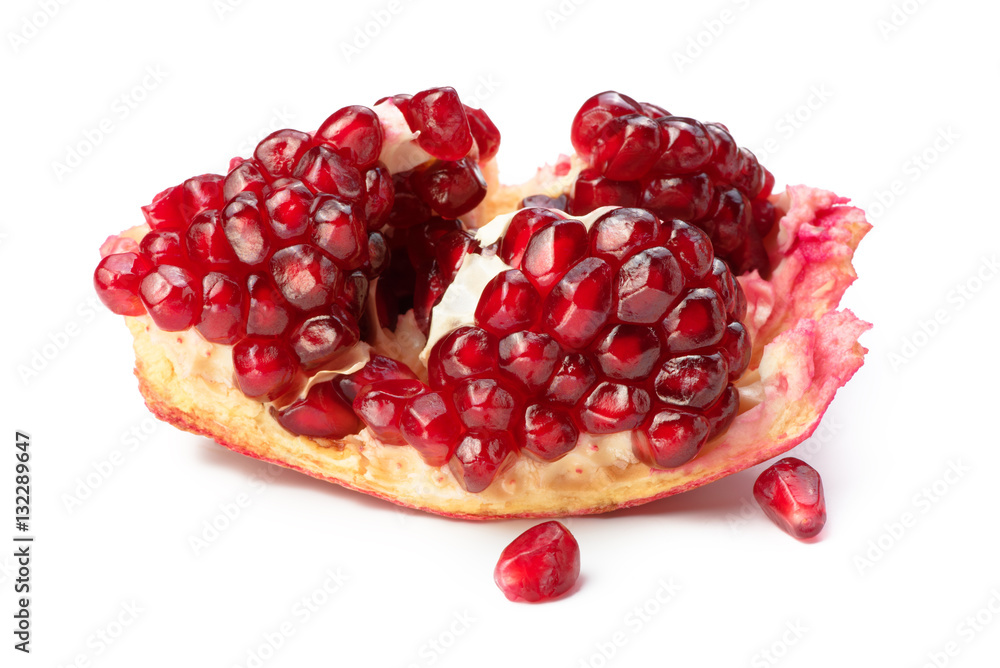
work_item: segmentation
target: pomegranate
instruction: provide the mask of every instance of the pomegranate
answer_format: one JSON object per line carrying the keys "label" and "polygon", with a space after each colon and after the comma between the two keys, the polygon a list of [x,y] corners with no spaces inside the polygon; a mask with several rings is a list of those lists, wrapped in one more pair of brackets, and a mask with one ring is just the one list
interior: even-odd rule
{"label": "pomegranate", "polygon": [[517,602],[543,602],[557,598],[569,591],[577,582],[580,572],[580,553],[578,543],[565,526],[557,521],[549,521],[537,525],[522,533],[503,550],[494,572],[494,581],[509,600]]}
{"label": "pomegranate", "polygon": [[836,307],[854,276],[850,257],[868,228],[862,213],[831,193],[799,186],[774,195],[774,177],[719,124],[701,122],[611,91],[586,100],[569,129],[576,156],[562,158],[522,186],[500,186],[495,175],[501,132],[484,111],[463,105],[455,89],[443,87],[336,110],[315,132],[281,129],[264,138],[249,158],[233,158],[226,174],[196,176],[161,192],[142,210],[147,223],[106,241],[93,283],[109,309],[124,316],[135,337],[140,388],[154,414],[184,429],[211,436],[228,447],[412,507],[463,517],[545,516],[600,512],[684,491],[781,454],[810,434],[837,391],[862,364],[865,351],[856,341],[868,325]]}

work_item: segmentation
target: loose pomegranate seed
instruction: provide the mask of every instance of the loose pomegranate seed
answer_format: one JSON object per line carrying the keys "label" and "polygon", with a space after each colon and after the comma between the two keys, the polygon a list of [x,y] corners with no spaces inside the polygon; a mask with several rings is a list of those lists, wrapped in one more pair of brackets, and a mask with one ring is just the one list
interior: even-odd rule
{"label": "loose pomegranate seed", "polygon": [[634,429],[642,423],[651,407],[650,395],[642,388],[611,382],[601,382],[585,397],[579,406],[577,416],[580,423],[587,432],[593,434],[612,433]]}
{"label": "loose pomegranate seed", "polygon": [[294,434],[316,438],[339,439],[358,432],[362,427],[350,404],[332,380],[312,385],[305,398],[298,399],[279,411],[272,407],[271,412],[282,427]]}
{"label": "loose pomegranate seed", "polygon": [[302,367],[307,370],[321,368],[358,343],[360,336],[356,323],[349,315],[336,309],[333,314],[316,316],[306,319],[291,332],[288,340]]}
{"label": "loose pomegranate seed", "polygon": [[245,329],[248,335],[271,336],[279,336],[285,332],[291,320],[291,307],[274,285],[269,276],[260,274],[250,274],[247,279],[247,285],[248,305],[246,311],[246,318]]}
{"label": "loose pomegranate seed", "polygon": [[702,170],[713,157],[715,147],[706,127],[695,119],[675,116],[669,116],[657,120],[661,133],[661,142],[662,152],[653,169],[658,172],[671,175],[691,173]]}
{"label": "loose pomegranate seed", "polygon": [[439,161],[425,169],[415,171],[411,178],[411,183],[418,196],[430,206],[432,210],[442,217],[453,219],[471,211],[485,198],[487,186],[477,164],[468,157],[457,161]]}
{"label": "loose pomegranate seed", "polygon": [[149,232],[143,237],[140,243],[140,249],[143,255],[151,262],[156,265],[167,264],[182,266],[188,264],[188,258],[181,232],[172,230],[158,229]]}
{"label": "loose pomegranate seed", "polygon": [[729,366],[721,353],[714,353],[706,355],[686,355],[668,359],[661,366],[655,381],[656,395],[661,401],[678,406],[699,409],[706,408],[719,398],[729,382]]}
{"label": "loose pomegranate seed", "polygon": [[258,144],[254,153],[254,157],[258,165],[269,176],[273,179],[291,176],[292,172],[311,144],[311,139],[308,134],[290,129],[284,129],[273,132]]}
{"label": "loose pomegranate seed", "polygon": [[643,112],[641,106],[631,98],[613,91],[607,91],[593,96],[582,105],[573,120],[571,128],[571,140],[574,148],[580,156],[590,156],[597,141],[602,131],[611,119]]}
{"label": "loose pomegranate seed", "polygon": [[194,217],[185,235],[185,246],[192,263],[205,268],[225,270],[237,262],[237,257],[226,236],[222,223],[222,219],[218,211],[213,209],[201,212]]}
{"label": "loose pomegranate seed", "polygon": [[628,181],[638,179],[646,175],[660,157],[661,131],[657,122],[641,114],[633,114],[615,118],[606,123],[593,146],[591,164],[600,170],[607,178],[620,181]]}
{"label": "loose pomegranate seed", "polygon": [[639,206],[652,211],[663,219],[678,218],[687,221],[701,220],[710,214],[716,202],[715,193],[711,180],[707,175],[700,173],[691,175],[671,176],[653,175],[641,182],[642,191],[639,200]]}
{"label": "loose pomegranate seed", "polygon": [[223,194],[223,187],[224,177],[213,174],[207,174],[187,179],[182,185],[181,190],[180,212],[183,219],[190,220],[204,211],[211,209],[219,209],[224,205]]}
{"label": "loose pomegranate seed", "polygon": [[483,491],[512,463],[516,453],[512,438],[508,433],[483,429],[472,429],[462,438],[450,462],[450,468],[457,481],[467,492],[478,493]]}
{"label": "loose pomegranate seed", "polygon": [[753,490],[755,498],[765,513],[779,528],[800,540],[812,538],[819,534],[826,522],[826,508],[821,478],[815,469],[797,458],[789,457],[780,460],[762,473],[755,482]]}
{"label": "loose pomegranate seed", "polygon": [[345,396],[352,402],[364,386],[386,380],[417,380],[416,376],[410,368],[398,361],[381,355],[373,354],[363,368],[353,373],[339,377],[339,384]]}
{"label": "loose pomegranate seed", "polygon": [[453,281],[467,254],[473,252],[478,251],[479,247],[478,243],[470,233],[463,230],[455,230],[441,237],[435,249],[435,255],[444,280],[449,284]]}
{"label": "loose pomegranate seed", "polygon": [[713,261],[713,250],[711,241],[705,233],[696,227],[677,220],[669,221],[669,231],[668,236],[664,243],[664,247],[670,250],[679,261],[685,279],[690,283],[698,280],[705,276],[712,267]]}
{"label": "loose pomegranate seed", "polygon": [[244,336],[243,325],[245,321],[243,289],[234,279],[222,273],[212,272],[205,276],[202,283],[203,302],[202,311],[196,327],[203,337],[210,342],[231,345]]}
{"label": "loose pomegranate seed", "polygon": [[374,111],[364,106],[352,105],[339,110],[325,120],[316,133],[316,140],[325,142],[341,152],[361,170],[367,170],[375,165],[381,152],[383,139],[382,127],[378,116]]}
{"label": "loose pomegranate seed", "polygon": [[705,221],[702,225],[712,241],[717,255],[727,255],[738,248],[747,234],[752,224],[752,212],[748,201],[742,193],[735,187],[718,192],[718,204],[709,221]]}
{"label": "loose pomegranate seed", "polygon": [[154,230],[184,230],[187,226],[188,219],[183,216],[181,212],[182,186],[175,186],[166,189],[155,196],[150,204],[142,207],[141,209],[147,224]]}
{"label": "loose pomegranate seed", "polygon": [[300,180],[287,178],[276,180],[264,189],[264,203],[273,233],[279,238],[288,240],[302,237],[307,232],[314,195]]}
{"label": "loose pomegranate seed", "polygon": [[381,443],[389,445],[407,445],[406,440],[400,431],[400,421],[405,407],[409,399],[429,391],[425,385],[416,379],[389,379],[380,380],[363,387],[353,401],[353,410]]}
{"label": "loose pomegranate seed", "polygon": [[304,243],[279,250],[272,257],[270,263],[271,274],[277,286],[287,301],[303,311],[331,304],[339,289],[343,278],[331,260],[315,247]]}
{"label": "loose pomegranate seed", "polygon": [[490,281],[483,290],[475,311],[476,324],[499,337],[524,329],[531,328],[538,316],[539,296],[532,285],[522,272],[516,269],[512,269],[499,274]]}
{"label": "loose pomegranate seed", "polygon": [[365,214],[368,229],[373,231],[381,228],[387,223],[395,201],[395,193],[392,176],[383,164],[379,163],[365,173]]}
{"label": "loose pomegranate seed", "polygon": [[647,377],[653,370],[660,355],[661,347],[656,332],[649,327],[630,324],[622,324],[608,328],[600,338],[594,353],[594,358],[598,366],[607,378],[619,380],[633,380]]}
{"label": "loose pomegranate seed", "polygon": [[555,404],[565,406],[571,406],[575,404],[593,387],[597,380],[597,375],[585,356],[581,354],[570,354],[565,357],[556,372],[551,379],[545,396],[546,400]]}
{"label": "loose pomegranate seed", "polygon": [[456,161],[466,156],[473,147],[473,137],[463,104],[454,88],[442,87],[423,91],[413,96],[402,111],[412,131],[420,133],[417,139],[418,145],[433,156],[441,160]]}
{"label": "loose pomegranate seed", "polygon": [[726,431],[735,419],[739,410],[739,392],[733,385],[729,385],[723,392],[721,397],[717,401],[704,411],[704,415],[708,419],[710,426],[709,439],[713,439]]}
{"label": "loose pomegranate seed", "polygon": [[617,206],[632,207],[638,205],[640,197],[640,183],[632,181],[614,181],[603,176],[598,169],[588,168],[581,171],[573,185],[570,201],[570,212],[574,215],[584,215],[604,206]]}
{"label": "loose pomegranate seed", "polygon": [[708,439],[710,429],[708,420],[704,416],[687,413],[667,410],[655,413],[643,429],[633,432],[633,452],[639,460],[651,467],[661,469],[667,469],[679,467],[694,458]]}
{"label": "loose pomegranate seed", "polygon": [[499,130],[483,109],[476,109],[464,106],[471,132],[479,151],[479,162],[484,163],[494,158],[499,149],[501,138]]}
{"label": "loose pomegranate seed", "polygon": [[457,381],[463,378],[481,375],[488,375],[497,370],[498,345],[495,336],[481,328],[464,326],[455,329],[435,344],[428,359],[428,373],[431,387],[438,389],[453,385]]}
{"label": "loose pomegranate seed", "polygon": [[271,249],[269,226],[262,219],[258,205],[257,195],[249,192],[239,194],[230,201],[223,210],[221,219],[223,232],[239,261],[245,265],[256,267],[264,263]]}
{"label": "loose pomegranate seed", "polygon": [[680,294],[684,284],[681,266],[671,252],[663,247],[654,247],[637,253],[626,261],[618,272],[616,286],[617,319],[624,323],[653,324],[658,323]]}
{"label": "loose pomegranate seed", "polygon": [[553,287],[543,306],[543,325],[548,333],[566,347],[572,349],[582,349],[590,344],[607,321],[612,307],[611,267],[603,260],[591,257],[579,262]]}
{"label": "loose pomegranate seed", "polygon": [[154,265],[144,257],[136,253],[116,253],[104,257],[97,266],[94,275],[94,283],[98,296],[104,305],[117,315],[138,316],[145,314],[145,309],[139,296],[140,286],[146,276],[154,270]]}
{"label": "loose pomegranate seed", "polygon": [[228,202],[241,193],[252,192],[259,199],[263,199],[263,192],[267,182],[257,163],[253,160],[244,160],[230,171],[224,180],[223,189],[223,201]]}
{"label": "loose pomegranate seed", "polygon": [[542,404],[533,404],[525,410],[524,418],[518,432],[523,440],[523,448],[545,461],[555,461],[574,449],[578,440],[579,432],[566,410]]}
{"label": "loose pomegranate seed", "polygon": [[590,254],[605,260],[615,267],[638,251],[656,244],[660,231],[660,223],[654,215],[641,209],[629,208],[620,208],[607,213],[596,220],[590,230]]}
{"label": "loose pomegranate seed", "polygon": [[517,401],[511,392],[495,379],[487,378],[468,378],[457,383],[452,395],[454,405],[463,423],[470,429],[480,427],[496,430],[504,430],[508,428],[512,417],[517,408]]}
{"label": "loose pomegranate seed", "polygon": [[532,236],[525,250],[521,263],[521,271],[535,287],[541,295],[546,295],[555,284],[580,260],[586,256],[588,247],[588,230],[579,220],[560,220],[551,223],[537,230]]}
{"label": "loose pomegranate seed", "polygon": [[194,325],[201,314],[202,309],[201,278],[184,268],[171,265],[160,265],[144,277],[140,285],[139,294],[147,311],[159,329],[166,331],[182,331]]}
{"label": "loose pomegranate seed", "polygon": [[520,210],[513,216],[500,243],[499,253],[502,260],[507,264],[515,268],[520,268],[524,253],[535,231],[555,221],[562,220],[563,216],[556,211],[544,208],[531,207]]}
{"label": "loose pomegranate seed", "polygon": [[534,395],[542,390],[553,374],[562,354],[559,344],[547,335],[530,331],[522,331],[511,334],[500,340],[498,348],[499,358],[499,368],[511,376],[530,394]]}
{"label": "loose pomegranate seed", "polygon": [[503,550],[494,572],[494,580],[509,601],[542,602],[557,598],[572,589],[578,579],[580,571],[580,555],[578,543],[565,526],[556,521],[550,521],[535,526],[521,534]]}
{"label": "loose pomegranate seed", "polygon": [[667,349],[673,353],[680,353],[715,345],[721,340],[726,327],[725,309],[721,299],[715,291],[705,288],[699,288],[690,291],[671,311],[665,318],[662,325]]}
{"label": "loose pomegranate seed", "polygon": [[326,253],[341,269],[348,271],[359,268],[368,258],[368,243],[365,221],[355,213],[356,207],[333,196],[321,195],[314,200],[311,215],[312,220],[311,235],[312,242]]}
{"label": "loose pomegranate seed", "polygon": [[304,183],[315,193],[327,193],[346,201],[360,203],[364,196],[365,182],[358,170],[353,164],[326,145],[319,145],[312,148],[302,155],[295,168],[293,175]]}
{"label": "loose pomegranate seed", "polygon": [[279,340],[249,336],[238,341],[233,348],[234,383],[247,397],[269,401],[276,399],[290,389],[298,371],[298,367],[295,356],[289,348]]}
{"label": "loose pomegranate seed", "polygon": [[415,448],[429,466],[442,466],[448,463],[455,451],[463,432],[463,426],[456,413],[438,392],[428,392],[413,397],[408,400],[400,420],[400,432],[409,445]]}

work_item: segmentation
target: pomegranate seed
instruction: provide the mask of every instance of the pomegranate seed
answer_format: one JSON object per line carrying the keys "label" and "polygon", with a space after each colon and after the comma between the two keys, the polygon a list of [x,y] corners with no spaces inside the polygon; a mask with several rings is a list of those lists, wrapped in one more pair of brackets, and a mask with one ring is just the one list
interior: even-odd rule
{"label": "pomegranate seed", "polygon": [[270,267],[275,283],[287,301],[298,308],[305,311],[330,304],[340,289],[342,278],[334,263],[319,250],[310,245],[300,244],[279,250],[271,258]]}
{"label": "pomegranate seed", "polygon": [[733,180],[733,184],[743,192],[748,199],[753,199],[757,197],[763,189],[765,181],[765,175],[763,169],[752,152],[744,148],[739,148],[740,171]]}
{"label": "pomegranate seed", "polygon": [[710,287],[718,293],[723,302],[726,313],[731,317],[735,310],[737,298],[736,295],[737,287],[736,282],[731,273],[728,266],[723,260],[717,258],[713,261],[709,283]]}
{"label": "pomegranate seed", "polygon": [[521,534],[504,549],[494,571],[494,580],[507,599],[516,602],[543,602],[557,598],[572,589],[578,579],[580,571],[580,555],[578,543],[566,527],[556,521],[549,521],[535,526]]}
{"label": "pomegranate seed", "polygon": [[417,379],[389,379],[380,380],[363,387],[353,402],[353,409],[381,443],[389,445],[406,445],[406,441],[400,430],[400,420],[408,400],[430,390]]}
{"label": "pomegranate seed", "polygon": [[661,351],[660,343],[655,331],[648,327],[630,324],[621,324],[610,328],[601,338],[594,352],[594,360],[607,378],[619,380],[633,380],[647,377],[655,367]]}
{"label": "pomegranate seed", "polygon": [[499,149],[501,138],[499,130],[483,109],[476,109],[464,106],[472,135],[479,151],[479,162],[484,163],[494,158]]}
{"label": "pomegranate seed", "polygon": [[500,383],[490,378],[466,378],[457,383],[452,395],[455,408],[466,427],[471,428],[482,427],[495,430],[506,430],[517,407],[517,402],[513,394]]}
{"label": "pomegranate seed", "polygon": [[715,345],[721,340],[726,327],[725,309],[721,299],[712,289],[699,288],[690,291],[681,301],[665,318],[662,325],[667,349],[675,354]]}
{"label": "pomegranate seed", "polygon": [[617,266],[626,258],[643,249],[655,244],[660,233],[660,224],[655,216],[641,209],[629,208],[620,208],[607,213],[596,220],[590,230],[590,254],[608,261],[612,266]]}
{"label": "pomegranate seed", "polygon": [[520,268],[523,256],[530,240],[535,231],[554,221],[562,220],[563,216],[557,212],[549,209],[532,207],[518,211],[512,218],[500,243],[499,253],[502,260],[507,264],[515,268]]}
{"label": "pomegranate seed", "polygon": [[414,302],[414,314],[420,330],[426,335],[429,331],[433,307],[439,303],[447,288],[447,284],[435,259],[426,272],[418,276],[413,298]]}
{"label": "pomegranate seed", "polygon": [[154,230],[182,230],[186,229],[188,219],[183,216],[181,212],[182,186],[173,186],[157,194],[149,205],[141,207],[145,219],[150,228]]}
{"label": "pomegranate seed", "polygon": [[365,221],[355,213],[355,207],[332,196],[322,195],[315,199],[311,213],[312,222],[311,231],[311,240],[322,250],[342,269],[349,271],[360,267],[368,258],[368,242]]}
{"label": "pomegranate seed", "polygon": [[273,132],[258,144],[254,153],[254,157],[259,167],[269,176],[273,179],[291,176],[292,172],[311,144],[311,137],[306,133],[290,129],[284,129]]}
{"label": "pomegranate seed", "polygon": [[146,276],[154,270],[154,265],[142,255],[130,252],[107,255],[99,263],[94,274],[94,283],[98,296],[104,305],[117,315],[138,316],[145,314],[145,309],[139,297],[140,286]]}
{"label": "pomegranate seed", "polygon": [[222,273],[212,272],[205,276],[202,283],[203,303],[201,314],[196,327],[203,337],[210,342],[231,345],[244,336],[243,325],[245,318],[243,292],[239,284],[232,278]]}
{"label": "pomegranate seed", "polygon": [[367,222],[367,229],[372,230],[379,230],[387,223],[395,201],[395,194],[392,176],[384,165],[379,163],[374,167],[368,170],[365,175],[365,215]]}
{"label": "pomegranate seed", "polygon": [[643,114],[652,119],[656,119],[668,116],[671,116],[670,112],[660,106],[651,103],[643,102],[639,104]]}
{"label": "pomegranate seed", "polygon": [[140,253],[141,249],[139,243],[135,240],[127,236],[111,235],[100,245],[99,252],[102,259],[110,254],[131,253]]}
{"label": "pomegranate seed", "polygon": [[577,403],[593,386],[597,379],[597,375],[585,356],[581,354],[572,354],[566,356],[551,379],[545,396],[546,400],[554,404],[565,406],[571,406]]}
{"label": "pomegranate seed", "polygon": [[653,175],[641,182],[642,191],[639,200],[639,206],[652,211],[663,219],[677,218],[687,221],[700,220],[712,212],[712,207],[715,202],[715,194],[711,180],[707,175],[701,173],[692,175],[672,176]]}
{"label": "pomegranate seed", "polygon": [[302,182],[295,179],[279,179],[264,189],[264,202],[273,232],[279,238],[288,240],[304,236],[308,229],[310,218],[310,213],[314,198],[312,193]]}
{"label": "pomegranate seed", "polygon": [[638,179],[646,175],[659,158],[661,137],[660,127],[656,122],[639,113],[613,118],[605,125],[593,146],[591,163],[608,178],[620,181],[628,181]]}
{"label": "pomegranate seed", "polygon": [[789,457],[780,460],[762,473],[755,482],[753,490],[755,498],[767,516],[782,530],[800,540],[812,538],[819,534],[826,522],[826,508],[821,478],[815,469],[797,458]]}
{"label": "pomegranate seed", "polygon": [[551,223],[537,230],[532,236],[525,250],[521,263],[521,271],[543,296],[580,260],[586,256],[588,247],[588,230],[579,220],[560,220]]}
{"label": "pomegranate seed", "polygon": [[211,269],[225,269],[237,262],[237,258],[226,236],[222,223],[222,219],[218,211],[213,209],[204,211],[196,215],[192,221],[185,235],[185,243],[188,254],[194,264]]}
{"label": "pomegranate seed", "polygon": [[327,146],[319,145],[308,150],[300,159],[292,175],[299,179],[315,193],[328,193],[348,202],[360,202],[364,195],[364,182],[358,170],[346,159]]}
{"label": "pomegranate seed", "polygon": [[777,211],[773,204],[765,199],[756,199],[751,202],[751,213],[753,221],[753,228],[757,232],[759,237],[765,237],[773,228],[777,220]]}
{"label": "pomegranate seed", "polygon": [[639,252],[627,260],[618,272],[616,287],[617,319],[625,323],[652,324],[658,323],[680,294],[684,284],[682,271],[679,263],[670,251],[662,247],[654,247]]}
{"label": "pomegranate seed", "polygon": [[180,232],[172,230],[158,229],[148,232],[141,241],[140,248],[143,255],[155,265],[165,264],[184,265],[188,263],[187,253]]}
{"label": "pomegranate seed", "polygon": [[601,382],[587,395],[578,408],[578,420],[587,432],[593,434],[603,434],[629,430],[638,427],[644,420],[651,407],[650,395],[642,388],[611,382]]}
{"label": "pomegranate seed", "polygon": [[543,324],[547,332],[563,345],[571,349],[579,349],[587,347],[607,321],[612,306],[611,267],[603,260],[591,257],[579,262],[553,287],[544,304]]}
{"label": "pomegranate seed", "polygon": [[499,337],[505,336],[516,331],[530,328],[537,319],[539,298],[538,294],[521,271],[514,269],[500,273],[487,284],[481,295],[475,312],[476,324]]}
{"label": "pomegranate seed", "polygon": [[775,183],[775,177],[771,172],[762,166],[761,167],[763,174],[763,182],[761,190],[756,197],[754,201],[766,201],[772,194]]}
{"label": "pomegranate seed", "polygon": [[388,266],[391,260],[390,252],[387,241],[384,235],[378,232],[372,232],[367,235],[367,254],[368,258],[363,264],[361,268],[365,276],[370,279],[374,279],[382,274]]}
{"label": "pomegranate seed", "polygon": [[199,214],[210,209],[219,209],[224,205],[223,196],[223,187],[224,177],[212,174],[207,174],[187,179],[182,185],[182,192],[180,204],[180,213],[184,220],[190,220]]}
{"label": "pomegranate seed", "polygon": [[709,422],[704,416],[688,413],[666,410],[655,413],[644,428],[633,432],[633,452],[639,460],[651,467],[661,469],[667,469],[679,467],[694,458],[709,438]]}
{"label": "pomegranate seed", "polygon": [[719,345],[722,353],[726,361],[729,372],[729,381],[736,381],[750,365],[752,351],[750,338],[744,326],[739,321],[733,321],[728,324]]}
{"label": "pomegranate seed", "polygon": [[483,491],[513,462],[516,452],[511,436],[507,433],[485,429],[473,429],[466,433],[458,445],[450,462],[450,468],[457,481],[467,492],[478,493]]}
{"label": "pomegranate seed", "polygon": [[711,241],[705,233],[697,227],[686,224],[678,220],[669,221],[669,234],[663,246],[671,251],[680,264],[685,279],[690,283],[704,277],[712,267],[713,259],[713,249]]}
{"label": "pomegranate seed", "polygon": [[607,91],[593,96],[583,103],[572,122],[571,131],[571,140],[574,148],[580,156],[590,156],[599,137],[605,126],[614,118],[635,114],[643,112],[641,106],[631,98],[613,91]]}
{"label": "pomegranate seed", "polygon": [[709,420],[710,428],[709,439],[713,439],[726,431],[735,419],[739,410],[739,391],[733,385],[729,385],[723,392],[721,396],[717,401],[704,411],[704,416]]}
{"label": "pomegranate seed", "polygon": [[352,315],[355,320],[359,320],[364,310],[369,288],[369,279],[359,270],[346,275],[340,294],[335,298],[335,302]]}
{"label": "pomegranate seed", "polygon": [[270,243],[268,227],[262,219],[258,205],[258,200],[255,194],[248,192],[239,194],[230,201],[223,210],[221,219],[223,232],[239,261],[245,265],[255,267],[261,265],[265,262],[270,251]]}
{"label": "pomegranate seed", "polygon": [[310,370],[321,368],[358,343],[360,336],[356,323],[344,312],[336,312],[331,315],[320,315],[304,320],[291,333],[288,340],[303,369]]}
{"label": "pomegranate seed", "polygon": [[605,177],[597,169],[589,168],[580,172],[572,188],[570,207],[570,212],[574,215],[584,215],[604,206],[617,206],[630,207],[637,206],[640,198],[640,187],[638,182],[628,181],[614,181]]}
{"label": "pomegranate seed", "polygon": [[403,229],[412,227],[424,223],[432,217],[432,212],[428,204],[415,193],[412,186],[409,174],[394,174],[393,179],[394,203],[388,215],[386,223],[390,227]]}
{"label": "pomegranate seed", "polygon": [[457,328],[438,341],[432,349],[428,362],[428,373],[431,386],[438,389],[453,385],[457,381],[465,377],[490,374],[497,369],[498,346],[496,338],[484,329],[466,326]]}
{"label": "pomegranate seed", "polygon": [[715,147],[706,127],[695,119],[675,116],[669,116],[659,119],[658,123],[661,134],[661,144],[662,152],[653,169],[658,172],[671,175],[691,173],[702,170],[712,159]]}
{"label": "pomegranate seed", "polygon": [[423,91],[413,96],[402,111],[412,131],[420,133],[417,139],[418,145],[433,156],[441,160],[456,161],[466,156],[473,147],[473,138],[465,110],[455,89],[450,87],[442,87]]}
{"label": "pomegranate seed", "polygon": [[339,439],[350,434],[355,434],[360,430],[361,425],[350,404],[333,381],[328,381],[315,384],[309,390],[305,398],[298,399],[279,411],[272,408],[272,414],[283,428],[295,434],[315,438]]}
{"label": "pomegranate seed", "polygon": [[249,336],[238,341],[233,348],[234,383],[247,397],[264,400],[273,400],[284,394],[290,389],[298,371],[295,357],[285,344],[278,340]]}
{"label": "pomegranate seed", "polygon": [[251,274],[247,279],[247,285],[248,305],[246,311],[246,321],[245,328],[248,335],[279,336],[285,332],[290,322],[291,316],[291,308],[267,275]]}
{"label": "pomegranate seed", "polygon": [[316,140],[325,142],[338,150],[361,170],[365,170],[374,166],[378,160],[382,148],[383,136],[380,119],[374,111],[364,106],[352,105],[339,110],[326,119],[316,133]]}
{"label": "pomegranate seed", "polygon": [[735,250],[740,246],[747,234],[752,223],[752,212],[749,203],[739,189],[731,188],[718,193],[718,203],[709,220],[702,224],[712,241],[716,253],[720,255],[727,255]]}
{"label": "pomegranate seed", "polygon": [[725,182],[731,183],[740,170],[739,148],[723,124],[713,123],[707,123],[703,125],[711,137],[714,147],[714,151],[712,160],[708,167],[712,175]]}
{"label": "pomegranate seed", "polygon": [[376,101],[375,106],[383,103],[389,101],[395,106],[406,116],[410,101],[414,97],[409,94],[398,94],[392,96],[382,97]]}
{"label": "pomegranate seed", "polygon": [[719,398],[729,382],[729,371],[727,363],[721,353],[679,356],[666,360],[661,366],[655,381],[656,395],[661,401],[678,406],[699,409],[706,408]]}
{"label": "pomegranate seed", "polygon": [[542,404],[533,404],[526,409],[523,422],[518,433],[523,437],[523,448],[545,461],[555,461],[574,449],[578,441],[579,433],[568,413],[564,410]]}
{"label": "pomegranate seed", "polygon": [[400,419],[400,432],[409,445],[415,448],[429,466],[444,466],[454,453],[463,432],[462,424],[454,411],[438,392],[427,392],[410,398],[407,402]]}
{"label": "pomegranate seed", "polygon": [[230,170],[223,183],[223,200],[228,203],[236,196],[246,192],[250,192],[256,195],[258,199],[262,199],[267,181],[255,161],[251,160],[244,160],[237,166]]}
{"label": "pomegranate seed", "polygon": [[532,395],[541,391],[552,376],[561,356],[561,349],[558,343],[547,335],[530,331],[522,331],[511,334],[500,340],[498,348],[499,358],[499,368],[508,374]]}
{"label": "pomegranate seed", "polygon": [[468,158],[455,161],[440,161],[425,169],[415,171],[411,178],[411,183],[418,196],[431,207],[434,212],[443,217],[453,219],[471,211],[485,198],[487,186],[477,164]]}
{"label": "pomegranate seed", "polygon": [[358,371],[340,377],[339,384],[345,396],[352,402],[364,386],[378,382],[388,380],[417,380],[416,376],[411,369],[399,361],[380,355],[372,354],[367,364]]}
{"label": "pomegranate seed", "polygon": [[479,250],[478,243],[471,234],[463,230],[455,230],[442,236],[435,249],[435,255],[444,280],[447,284],[451,283],[464,261],[466,255]]}
{"label": "pomegranate seed", "polygon": [[201,279],[182,267],[161,264],[143,278],[140,287],[139,294],[149,314],[158,328],[164,331],[182,331],[194,325],[202,310]]}

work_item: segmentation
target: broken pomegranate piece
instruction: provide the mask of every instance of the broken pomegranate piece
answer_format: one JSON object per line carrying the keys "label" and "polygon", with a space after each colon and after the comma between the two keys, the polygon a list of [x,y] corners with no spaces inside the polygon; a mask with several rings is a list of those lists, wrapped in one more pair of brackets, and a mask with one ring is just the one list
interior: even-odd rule
{"label": "broken pomegranate piece", "polygon": [[767,516],[782,530],[800,540],[812,538],[819,534],[826,522],[826,508],[821,479],[817,471],[806,463],[794,457],[788,457],[779,461],[760,474],[754,485],[753,491],[755,499]]}
{"label": "broken pomegranate piece", "polygon": [[503,550],[494,572],[494,580],[507,599],[516,602],[543,602],[556,599],[572,589],[580,575],[580,553],[577,541],[562,523],[555,521],[549,521],[532,527],[520,535]]}

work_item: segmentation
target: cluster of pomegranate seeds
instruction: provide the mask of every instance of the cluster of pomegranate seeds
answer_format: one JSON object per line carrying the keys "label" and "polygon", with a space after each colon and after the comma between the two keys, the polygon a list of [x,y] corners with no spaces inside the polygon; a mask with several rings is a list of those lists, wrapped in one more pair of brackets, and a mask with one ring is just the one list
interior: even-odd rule
{"label": "cluster of pomegranate seeds", "polygon": [[665,219],[680,219],[704,229],[714,244],[716,256],[726,260],[737,275],[756,270],[766,278],[771,270],[762,240],[774,226],[777,212],[768,200],[775,180],[748,149],[739,148],[725,126],[669,114],[666,110],[610,90],[592,97],[583,104],[573,121],[571,139],[576,152],[591,165],[579,174],[570,193],[569,212],[580,216],[603,206],[642,207]]}
{"label": "cluster of pomegranate seeds", "polygon": [[819,534],[826,522],[826,508],[821,479],[818,472],[808,464],[794,457],[788,457],[779,461],[761,473],[754,485],[753,491],[755,499],[768,517],[785,532],[800,540],[812,538]]}
{"label": "cluster of pomegranate seeds", "polygon": [[503,550],[494,571],[494,581],[508,600],[519,602],[543,602],[558,598],[573,588],[580,575],[580,552],[578,543],[565,526],[556,521],[549,521],[532,527],[520,535]]}

